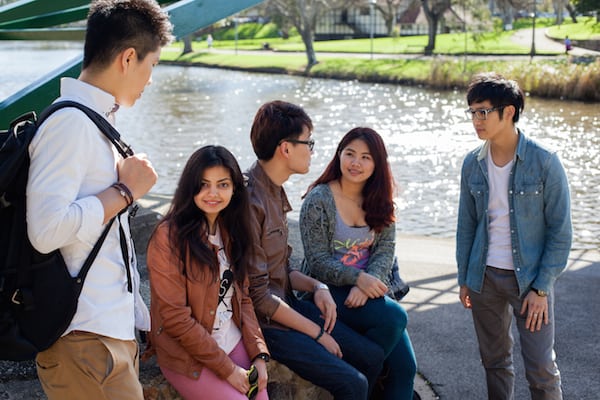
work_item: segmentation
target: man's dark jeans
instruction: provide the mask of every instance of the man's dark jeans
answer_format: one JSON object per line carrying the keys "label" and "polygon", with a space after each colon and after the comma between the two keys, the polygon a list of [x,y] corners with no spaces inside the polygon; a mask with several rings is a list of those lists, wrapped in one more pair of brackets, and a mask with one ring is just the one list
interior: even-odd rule
{"label": "man's dark jeans", "polygon": [[[301,377],[329,391],[337,400],[366,400],[382,368],[384,356],[382,348],[365,337],[358,334],[338,320],[335,325],[332,335],[339,345],[343,354],[343,359],[338,358],[309,336],[293,330],[269,329],[262,329],[272,358],[285,365]],[[304,300],[288,299],[290,306],[303,315],[321,326],[324,322],[319,309],[311,302]]]}

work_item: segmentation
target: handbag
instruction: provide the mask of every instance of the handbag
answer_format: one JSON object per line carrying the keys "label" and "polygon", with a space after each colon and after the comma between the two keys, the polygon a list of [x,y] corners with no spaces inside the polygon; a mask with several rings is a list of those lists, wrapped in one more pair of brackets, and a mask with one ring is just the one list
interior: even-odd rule
{"label": "handbag", "polygon": [[388,277],[389,284],[388,285],[389,290],[387,294],[390,297],[398,301],[405,297],[408,292],[410,288],[408,284],[404,282],[400,275],[399,271],[399,267],[397,257],[394,257],[392,268]]}

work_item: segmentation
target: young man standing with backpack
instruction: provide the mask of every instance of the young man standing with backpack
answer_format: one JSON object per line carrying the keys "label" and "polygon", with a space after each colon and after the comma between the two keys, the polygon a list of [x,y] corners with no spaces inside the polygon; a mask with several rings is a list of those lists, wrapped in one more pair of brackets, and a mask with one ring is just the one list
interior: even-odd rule
{"label": "young man standing with backpack", "polygon": [[[43,254],[59,248],[72,276],[76,275],[107,222],[135,200],[146,194],[158,178],[149,160],[142,154],[122,159],[105,136],[83,112],[74,108],[63,108],[50,116],[41,126],[29,147],[31,161],[27,189],[27,213],[28,235],[33,246]],[[149,330],[149,315],[138,291],[139,281],[127,215],[122,213],[115,221],[88,274],[79,299],[77,312],[65,333],[52,347],[36,355],[38,375],[49,399],[144,399],[138,376],[138,349],[134,329]],[[83,69],[78,79],[62,78],[61,95],[57,100],[72,100],[88,106],[114,123],[114,115],[119,106],[131,107],[141,95],[145,86],[151,82],[152,68],[158,63],[161,48],[170,42],[172,27],[166,14],[154,0],[98,0],[90,4],[84,50]],[[133,290],[127,287],[133,280]]]}

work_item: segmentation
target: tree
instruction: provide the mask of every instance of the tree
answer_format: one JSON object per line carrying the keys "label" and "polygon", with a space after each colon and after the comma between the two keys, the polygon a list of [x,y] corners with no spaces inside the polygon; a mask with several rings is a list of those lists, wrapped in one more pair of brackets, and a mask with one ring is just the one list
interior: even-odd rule
{"label": "tree", "polygon": [[384,19],[388,36],[392,36],[395,23],[397,19],[397,15],[401,14],[409,8],[415,0],[385,0],[376,2],[376,7],[383,19]]}
{"label": "tree", "polygon": [[186,35],[183,39],[184,46],[182,54],[187,54],[192,52],[193,51],[192,46],[192,35]]}
{"label": "tree", "polygon": [[585,13],[595,13],[597,22],[600,22],[600,1],[596,0],[572,0],[572,4],[574,5],[577,12],[584,14]]}
{"label": "tree", "polygon": [[296,29],[301,37],[304,44],[307,57],[307,69],[318,63],[313,44],[315,27],[318,19],[326,11],[343,6],[345,2],[342,0],[269,0],[268,3],[270,9],[290,22]]}
{"label": "tree", "polygon": [[438,24],[445,11],[449,9],[451,5],[451,0],[422,0],[423,11],[424,11],[428,24],[428,42],[424,52],[429,55],[433,54],[433,49],[434,51]]}
{"label": "tree", "polygon": [[566,3],[565,7],[569,13],[570,16],[573,23],[577,23],[576,11],[573,5],[569,2]]}
{"label": "tree", "polygon": [[[497,0],[495,4],[500,11],[502,15],[503,30],[508,26],[512,26],[514,20],[514,16],[515,10],[522,10],[532,6],[533,0]],[[487,3],[479,3],[484,6],[489,10]]]}

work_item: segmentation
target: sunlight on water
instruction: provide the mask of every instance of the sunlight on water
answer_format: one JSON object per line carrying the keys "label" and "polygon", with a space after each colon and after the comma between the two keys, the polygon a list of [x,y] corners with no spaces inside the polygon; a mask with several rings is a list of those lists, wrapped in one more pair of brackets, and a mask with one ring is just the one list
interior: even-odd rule
{"label": "sunlight on water", "polygon": [[[325,167],[343,134],[355,126],[372,126],[382,135],[386,143],[397,186],[398,232],[453,238],[455,230],[460,170],[463,156],[479,144],[470,122],[464,119],[464,94],[455,92],[438,92],[394,85],[364,84],[353,81],[344,82],[283,76],[274,76],[194,68],[161,67],[156,70],[153,87],[148,90],[130,117],[126,113],[119,121],[132,141],[140,141],[166,179],[161,179],[154,190],[171,194],[175,187],[177,173],[193,149],[205,144],[218,143],[227,147],[238,156],[242,168],[246,168],[255,160],[248,137],[254,113],[262,103],[277,98],[302,105],[313,119],[316,144],[310,171],[306,176],[293,176],[285,186],[294,210],[290,217],[297,218],[303,192]],[[520,125],[529,135],[537,137],[547,145],[558,149],[570,177],[573,194],[573,213],[576,248],[597,248],[600,224],[589,216],[598,215],[598,187],[600,183],[599,118],[593,115],[594,105],[527,99],[526,109]],[[177,128],[162,132],[157,139],[149,138],[159,132],[161,126]],[[162,110],[155,107],[164,103]],[[143,121],[136,115],[144,115]]]}
{"label": "sunlight on water", "polygon": [[[463,92],[439,92],[395,85],[373,84],[257,74],[198,68],[160,66],[154,71],[153,81],[133,110],[121,109],[117,115],[119,129],[137,151],[148,153],[161,178],[152,191],[160,193],[173,193],[177,179],[189,155],[198,147],[208,144],[223,144],[236,155],[243,170],[255,160],[249,138],[250,127],[256,110],[266,101],[281,99],[302,105],[313,119],[316,144],[310,171],[306,176],[293,176],[285,186],[294,210],[290,216],[297,219],[302,193],[325,167],[343,134],[354,126],[371,126],[384,137],[397,186],[398,231],[403,233],[453,238],[455,231],[461,162],[465,154],[480,144],[470,122],[465,120],[463,111],[466,107]],[[527,134],[558,150],[570,180],[574,229],[574,248],[597,248],[600,241],[600,118],[598,105],[527,98],[524,115],[518,124]],[[17,79],[14,71],[0,78],[0,95],[6,97],[23,84]]]}

